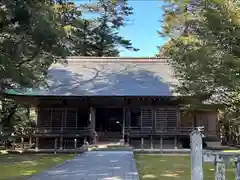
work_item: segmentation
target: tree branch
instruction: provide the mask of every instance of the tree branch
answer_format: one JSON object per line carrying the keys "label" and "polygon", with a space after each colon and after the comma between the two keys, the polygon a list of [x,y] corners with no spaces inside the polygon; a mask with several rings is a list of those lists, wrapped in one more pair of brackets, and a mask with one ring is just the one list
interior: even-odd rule
{"label": "tree branch", "polygon": [[37,47],[37,49],[30,58],[27,59],[22,61],[14,67],[19,68],[23,65],[23,64],[31,62],[31,61],[37,57],[40,52],[40,48],[41,50],[40,45],[38,49]]}

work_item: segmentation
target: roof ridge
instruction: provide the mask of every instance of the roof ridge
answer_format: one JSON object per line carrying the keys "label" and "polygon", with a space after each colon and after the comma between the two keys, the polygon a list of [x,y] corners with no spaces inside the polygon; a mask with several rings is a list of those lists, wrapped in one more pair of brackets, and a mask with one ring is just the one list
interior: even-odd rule
{"label": "roof ridge", "polygon": [[89,56],[68,56],[65,58],[69,59],[67,58],[76,59],[169,59],[165,57],[154,57],[156,56],[150,57],[105,57]]}
{"label": "roof ridge", "polygon": [[84,62],[99,63],[120,63],[118,62],[133,63],[166,63],[168,59],[167,58],[151,57],[147,58],[139,57],[92,57],[74,56],[65,57],[67,58],[65,59],[70,63],[80,63]]}

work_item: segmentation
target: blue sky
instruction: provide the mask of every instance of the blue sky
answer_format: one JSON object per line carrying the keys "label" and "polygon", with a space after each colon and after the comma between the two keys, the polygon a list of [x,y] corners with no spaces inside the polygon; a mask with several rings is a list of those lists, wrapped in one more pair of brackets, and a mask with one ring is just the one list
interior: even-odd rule
{"label": "blue sky", "polygon": [[[164,44],[165,40],[158,35],[157,30],[161,30],[161,25],[160,20],[162,20],[162,15],[163,13],[160,7],[162,4],[160,0],[129,0],[129,4],[133,7],[134,14],[129,17],[129,21],[127,26],[123,27],[120,31],[120,35],[131,41],[134,47],[140,49],[138,52],[134,52],[126,50],[121,50],[121,56],[134,57],[150,57],[155,55],[158,51],[157,46],[160,46]],[[86,0],[82,0],[81,2],[86,2]]]}
{"label": "blue sky", "polygon": [[160,0],[129,0],[129,4],[133,7],[134,11],[134,14],[130,17],[131,23],[121,29],[120,34],[127,39],[131,40],[134,46],[135,47],[141,49],[137,52],[133,52],[126,50],[125,50],[121,52],[121,56],[128,56],[145,57],[154,56],[158,51],[157,46],[160,46],[165,42],[163,38],[162,38],[158,35],[157,30],[160,30],[161,26],[160,20],[162,20],[162,12],[161,7],[160,9],[161,4]]}

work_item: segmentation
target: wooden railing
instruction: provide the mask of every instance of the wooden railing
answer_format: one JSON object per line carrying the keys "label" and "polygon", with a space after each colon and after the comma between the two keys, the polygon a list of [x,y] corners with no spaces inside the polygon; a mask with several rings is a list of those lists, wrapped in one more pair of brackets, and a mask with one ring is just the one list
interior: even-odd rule
{"label": "wooden railing", "polygon": [[118,138],[121,138],[122,134],[122,132],[118,131],[120,132],[111,131],[113,130],[102,131],[96,130],[97,134],[97,136],[102,137]]}
{"label": "wooden railing", "polygon": [[[155,129],[151,127],[125,127],[125,131],[123,132],[127,135],[132,136],[140,136],[153,135],[157,135],[161,136],[162,135],[171,136],[186,135],[188,136],[194,129],[193,127],[189,127],[169,128],[161,128]],[[72,127],[39,127],[34,129],[33,134],[86,134],[93,133],[94,129],[89,128],[85,127],[78,128]],[[122,134],[122,130],[116,131],[109,129],[106,131],[101,131],[98,129],[94,130],[97,132],[98,136],[105,136],[103,137],[112,136],[119,136]],[[216,135],[216,132],[205,131],[204,134],[209,135]]]}
{"label": "wooden railing", "polygon": [[[155,129],[151,127],[128,127],[130,128],[126,128],[125,131],[127,134],[128,132],[130,136],[133,135],[140,135],[138,136],[145,135],[169,135],[173,136],[180,135],[185,135],[189,136],[189,134],[196,128],[192,127],[186,127],[166,128],[161,128]],[[216,135],[216,132],[212,131],[205,131],[204,133],[207,135]]]}
{"label": "wooden railing", "polygon": [[74,134],[89,135],[89,134],[94,132],[94,130],[90,128],[83,128],[85,127],[81,128],[67,127],[38,127],[33,130],[33,134]]}

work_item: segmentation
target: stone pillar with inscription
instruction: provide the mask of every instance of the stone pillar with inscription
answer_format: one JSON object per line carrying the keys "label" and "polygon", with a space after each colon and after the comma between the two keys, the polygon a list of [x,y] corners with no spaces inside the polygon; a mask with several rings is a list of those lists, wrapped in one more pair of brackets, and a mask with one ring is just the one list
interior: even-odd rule
{"label": "stone pillar with inscription", "polygon": [[240,180],[240,156],[237,157],[236,166],[236,180]]}
{"label": "stone pillar with inscription", "polygon": [[217,155],[216,158],[216,167],[215,176],[215,180],[225,180],[225,164],[223,156],[222,158],[221,155]]}
{"label": "stone pillar with inscription", "polygon": [[202,132],[198,130],[194,130],[190,135],[191,147],[191,179],[194,180],[203,180],[203,161],[202,144]]}

